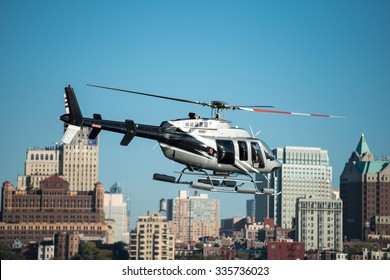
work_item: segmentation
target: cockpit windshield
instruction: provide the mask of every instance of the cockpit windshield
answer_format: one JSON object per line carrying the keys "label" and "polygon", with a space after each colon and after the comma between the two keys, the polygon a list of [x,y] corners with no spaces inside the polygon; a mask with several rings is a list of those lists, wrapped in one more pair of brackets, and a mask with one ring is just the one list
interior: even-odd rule
{"label": "cockpit windshield", "polygon": [[271,149],[266,143],[261,140],[259,140],[262,144],[263,148],[264,146],[264,150],[266,158],[266,159],[273,160],[277,159],[276,158]]}

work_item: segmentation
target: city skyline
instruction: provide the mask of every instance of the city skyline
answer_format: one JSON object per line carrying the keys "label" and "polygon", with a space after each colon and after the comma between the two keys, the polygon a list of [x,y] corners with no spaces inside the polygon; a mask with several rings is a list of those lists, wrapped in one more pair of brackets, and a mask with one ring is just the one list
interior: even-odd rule
{"label": "city skyline", "polygon": [[[386,129],[389,94],[390,37],[388,33],[390,4],[386,1],[360,2],[353,1],[309,3],[305,1],[272,3],[257,1],[241,3],[230,1],[202,1],[195,3],[176,1],[165,3],[136,1],[100,4],[84,2],[53,3],[49,1],[34,3],[26,2],[4,2],[0,11],[0,31],[5,39],[0,48],[1,73],[0,78],[4,99],[0,104],[3,136],[0,151],[3,161],[0,171],[1,183],[8,180],[17,186],[17,176],[23,174],[27,147],[51,146],[62,138],[63,126],[58,117],[64,113],[63,88],[70,83],[74,88],[84,115],[89,118],[94,113],[101,113],[104,118],[123,121],[129,118],[141,123],[157,125],[165,120],[187,117],[188,112],[196,112],[205,117],[209,116],[209,110],[191,105],[108,92],[85,86],[87,82],[201,101],[223,100],[232,105],[276,105],[278,110],[343,115],[347,119],[329,119],[236,112],[229,112],[226,117],[240,127],[262,132],[257,136],[273,148],[288,146],[319,147],[328,151],[330,164],[333,169],[333,188],[339,188],[339,176],[363,132],[376,158],[389,155],[390,130]],[[173,198],[180,189],[188,189],[151,180],[154,172],[172,174],[183,167],[166,159],[154,142],[136,138],[127,148],[119,146],[121,136],[103,131],[99,140],[99,180],[107,187],[117,181],[124,182],[125,192],[132,195],[132,225],[137,217],[158,209],[158,201],[162,198]],[[220,218],[245,215],[245,202],[252,195],[209,194],[221,201]]]}

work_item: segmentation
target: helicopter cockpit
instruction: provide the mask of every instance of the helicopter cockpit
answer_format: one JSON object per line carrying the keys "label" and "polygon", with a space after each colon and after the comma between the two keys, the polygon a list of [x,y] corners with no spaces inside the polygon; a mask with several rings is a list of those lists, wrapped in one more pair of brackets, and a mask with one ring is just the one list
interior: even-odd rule
{"label": "helicopter cockpit", "polygon": [[276,159],[272,151],[262,140],[246,138],[239,139],[224,139],[216,140],[217,148],[217,160],[218,164],[226,164],[238,166],[242,171],[259,173],[270,172],[280,167],[281,165]]}
{"label": "helicopter cockpit", "polygon": [[262,140],[256,139],[252,139],[254,140],[250,140],[251,154],[251,159],[252,167],[261,172],[261,173],[265,172],[269,172],[274,170],[280,167],[282,165],[277,160],[269,146],[264,142]]}

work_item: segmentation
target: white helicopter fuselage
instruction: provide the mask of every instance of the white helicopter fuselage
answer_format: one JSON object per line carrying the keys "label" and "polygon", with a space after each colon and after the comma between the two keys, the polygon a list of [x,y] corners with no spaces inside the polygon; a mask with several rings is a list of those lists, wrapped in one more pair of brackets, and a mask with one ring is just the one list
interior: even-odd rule
{"label": "white helicopter fuselage", "polygon": [[160,127],[163,133],[164,129],[174,132],[174,139],[171,138],[169,134],[165,134],[159,141],[160,146],[165,156],[174,161],[186,165],[190,168],[195,169],[207,169],[215,172],[240,173],[246,174],[253,173],[268,173],[282,166],[275,158],[269,147],[262,141],[253,137],[244,129],[231,127],[231,122],[217,119],[195,118],[190,118],[163,122]]}

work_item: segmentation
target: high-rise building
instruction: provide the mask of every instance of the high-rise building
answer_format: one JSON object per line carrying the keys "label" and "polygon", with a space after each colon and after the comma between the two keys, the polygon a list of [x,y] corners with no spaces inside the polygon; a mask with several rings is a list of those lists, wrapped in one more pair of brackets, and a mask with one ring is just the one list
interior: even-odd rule
{"label": "high-rise building", "polygon": [[113,194],[123,194],[123,200],[126,205],[127,224],[128,226],[127,231],[130,232],[131,230],[130,220],[131,218],[131,194],[127,192],[124,191],[124,183],[120,182],[115,182],[110,188],[110,193]]}
{"label": "high-rise building", "polygon": [[93,190],[96,182],[98,182],[98,172],[99,154],[98,137],[93,140],[87,139],[92,129],[88,127],[83,127],[77,134],[70,144],[63,144],[63,160],[60,164],[62,165],[63,173],[64,178],[70,183],[71,190],[77,190],[84,191]]}
{"label": "high-rise building", "polygon": [[166,217],[156,212],[151,212],[146,216],[139,216],[135,232],[131,232],[130,247],[130,260],[173,260],[175,255],[175,243],[173,234],[170,235],[168,223]]}
{"label": "high-rise building", "polygon": [[70,144],[62,144],[51,147],[37,148],[29,148],[26,153],[25,170],[24,175],[19,175],[17,188],[21,190],[26,189],[35,189],[39,188],[39,182],[48,177],[56,174],[70,183],[70,189],[76,191],[89,191],[94,189],[94,185],[98,182],[98,160],[99,156],[98,139],[90,140],[87,138],[92,128],[83,127]]}
{"label": "high-rise building", "polygon": [[356,148],[352,153],[340,177],[340,196],[343,201],[343,221],[344,237],[348,240],[355,239],[366,240],[368,234],[379,235],[390,235],[390,161],[386,158],[383,160],[376,160],[373,154],[370,150],[363,133]]}
{"label": "high-rise building", "polygon": [[168,219],[171,223],[171,231],[175,236],[176,242],[183,242],[198,241],[200,237],[207,236],[219,236],[219,201],[216,199],[209,199],[207,194],[201,194],[196,191],[194,196],[189,196],[187,190],[181,190],[178,197],[172,199],[168,199],[167,203],[168,207],[167,215]]}
{"label": "high-rise building", "polygon": [[[255,209],[255,223],[263,222],[267,218],[274,218],[275,214],[275,210],[274,208],[275,202],[275,198],[268,195],[259,194],[261,195],[254,195],[254,199],[255,203],[254,207]],[[276,178],[275,178],[274,174],[266,174],[268,175],[260,174],[256,174],[256,181],[259,181],[258,187],[259,189],[264,188],[275,188],[274,182]]]}
{"label": "high-rise building", "polygon": [[305,242],[305,250],[323,250],[328,249],[338,251],[343,251],[343,245],[342,214],[342,202],[340,199],[336,200],[330,199],[298,198],[297,201],[295,235],[298,242]]}
{"label": "high-rise building", "polygon": [[128,217],[129,207],[128,203],[125,198],[125,196],[122,192],[122,190],[117,183],[110,188],[110,192],[105,192],[104,197],[104,211],[106,220],[113,220],[115,225],[113,230],[114,232],[114,237],[112,242],[117,242],[121,241],[127,244],[129,243],[130,234],[129,229],[129,221]]}
{"label": "high-rise building", "polygon": [[325,199],[330,199],[332,182],[332,168],[329,163],[328,152],[320,148],[314,147],[295,147],[287,146],[283,148],[276,148],[273,151],[278,161],[282,162],[282,167],[273,173],[268,178],[262,177],[257,178],[262,181],[261,187],[271,187],[282,193],[276,196],[256,195],[256,222],[262,221],[266,217],[274,218],[277,225],[284,228],[293,228],[296,211],[296,200],[300,197],[311,196],[312,198]]}
{"label": "high-rise building", "polygon": [[248,199],[250,200],[246,200],[246,216],[251,217],[255,217],[255,199]]}

